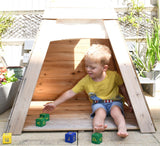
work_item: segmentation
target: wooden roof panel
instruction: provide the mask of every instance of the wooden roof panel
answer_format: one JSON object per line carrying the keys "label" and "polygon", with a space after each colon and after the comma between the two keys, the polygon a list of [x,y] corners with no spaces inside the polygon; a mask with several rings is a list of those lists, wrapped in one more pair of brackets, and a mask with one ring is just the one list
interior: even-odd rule
{"label": "wooden roof panel", "polygon": [[43,19],[117,19],[117,15],[115,11],[113,10],[115,9],[110,8],[106,9],[108,8],[50,8],[46,10],[44,14]]}

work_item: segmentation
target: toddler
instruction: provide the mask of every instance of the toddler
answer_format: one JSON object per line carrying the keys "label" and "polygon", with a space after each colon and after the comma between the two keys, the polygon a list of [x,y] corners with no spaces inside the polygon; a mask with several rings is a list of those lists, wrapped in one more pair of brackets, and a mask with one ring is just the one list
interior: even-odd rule
{"label": "toddler", "polygon": [[[130,106],[129,98],[124,86],[123,81],[121,77],[116,71],[112,71],[107,68],[109,68],[109,64],[111,57],[111,53],[110,49],[106,46],[105,45],[95,44],[97,45],[92,45],[85,56],[85,67],[87,74],[84,78],[83,78],[71,89],[62,94],[62,95],[53,102],[49,103],[46,104],[43,110],[43,112],[49,113],[56,108],[56,106],[75,96],[78,93],[84,91],[87,93],[92,104],[92,111],[91,116],[93,119],[93,131],[96,132],[100,132],[104,131],[107,127],[105,123],[105,118],[110,115],[113,119],[118,128],[118,130],[117,135],[121,137],[126,137],[129,135],[128,134],[124,117],[123,102],[125,96],[127,99],[128,105]],[[118,92],[121,91],[122,95]]]}

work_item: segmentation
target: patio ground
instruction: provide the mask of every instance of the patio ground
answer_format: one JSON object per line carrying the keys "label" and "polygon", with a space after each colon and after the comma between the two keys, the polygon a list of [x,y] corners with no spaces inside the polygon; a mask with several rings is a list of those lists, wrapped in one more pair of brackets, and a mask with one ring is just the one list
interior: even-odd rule
{"label": "patio ground", "polygon": [[[111,146],[144,146],[160,146],[160,91],[159,93],[157,92],[155,97],[151,97],[151,96],[145,94],[146,99],[151,112],[151,114],[157,130],[155,133],[149,134],[143,134],[139,132],[141,131],[129,131],[129,136],[126,138],[120,138],[116,135],[116,131],[106,131],[102,133],[103,135],[103,142],[98,145]],[[42,145],[46,146],[50,145],[55,146],[62,145],[62,146],[66,145],[81,146],[88,146],[97,145],[91,143],[91,138],[92,132],[90,131],[78,131],[77,134],[77,140],[73,143],[72,144],[64,142],[65,133],[67,132],[27,132],[23,133],[20,135],[16,136],[12,136],[12,145],[20,146],[25,145],[41,146]],[[0,115],[0,145],[3,145],[2,140],[2,135],[4,131],[6,124],[10,111],[11,110],[9,110],[4,113]],[[9,145],[11,144],[6,144]]]}

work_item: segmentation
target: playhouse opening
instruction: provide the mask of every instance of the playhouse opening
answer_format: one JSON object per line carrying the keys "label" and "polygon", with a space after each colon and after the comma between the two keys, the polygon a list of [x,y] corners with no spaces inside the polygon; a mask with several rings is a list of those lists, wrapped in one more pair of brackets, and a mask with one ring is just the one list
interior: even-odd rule
{"label": "playhouse opening", "polygon": [[[77,95],[68,101],[62,104],[56,108],[50,116],[50,121],[48,121],[46,126],[40,128],[35,126],[35,120],[39,115],[42,111],[43,105],[49,101],[53,101],[60,95],[67,90],[73,87],[80,79],[86,75],[84,63],[84,56],[88,48],[93,44],[102,44],[108,46],[112,51],[112,57],[109,70],[117,70],[120,74],[120,71],[111,46],[109,39],[72,39],[68,40],[55,41],[50,42],[46,56],[42,67],[32,99],[31,105],[28,112],[25,124],[23,130],[26,131],[46,131],[81,130],[92,130],[92,119],[90,118],[91,108],[91,104],[88,97],[85,93],[81,93]],[[128,129],[138,129],[137,123],[134,114],[128,112],[126,107],[125,113],[127,124]],[[112,119],[107,117],[106,122],[108,126],[107,130],[113,130],[117,129]]]}

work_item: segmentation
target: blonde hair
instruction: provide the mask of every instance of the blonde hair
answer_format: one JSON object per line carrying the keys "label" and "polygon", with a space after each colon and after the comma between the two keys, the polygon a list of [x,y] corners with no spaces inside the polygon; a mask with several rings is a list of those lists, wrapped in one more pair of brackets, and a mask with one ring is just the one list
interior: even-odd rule
{"label": "blonde hair", "polygon": [[97,44],[93,44],[88,50],[88,51],[85,56],[85,60],[87,60],[87,59],[95,61],[97,63],[99,63],[104,66],[105,65],[109,65],[109,64],[111,57],[111,51],[108,46]]}

